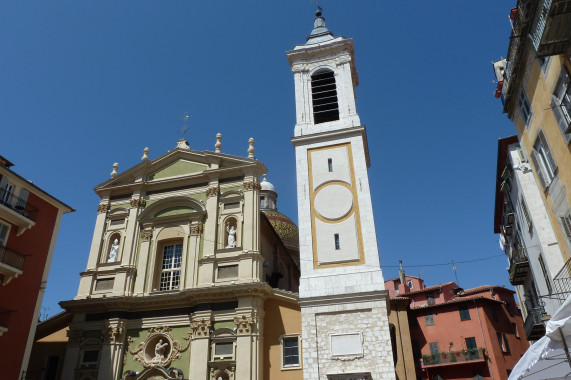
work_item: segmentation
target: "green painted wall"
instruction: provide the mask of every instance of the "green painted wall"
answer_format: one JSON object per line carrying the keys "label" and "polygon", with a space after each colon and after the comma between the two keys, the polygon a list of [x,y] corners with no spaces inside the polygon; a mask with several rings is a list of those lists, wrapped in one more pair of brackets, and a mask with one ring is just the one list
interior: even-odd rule
{"label": "green painted wall", "polygon": [[154,214],[154,217],[161,217],[177,215],[189,213],[196,211],[192,208],[187,206],[172,206],[174,207],[169,207],[162,210]]}
{"label": "green painted wall", "polygon": [[233,321],[220,321],[218,322],[213,323],[213,329],[214,331],[221,328],[226,328],[233,329],[237,327]]}
{"label": "green painted wall", "polygon": [[113,204],[110,205],[110,209],[113,210],[120,208],[130,209],[130,202],[127,203],[123,203]]}
{"label": "green painted wall", "polygon": [[[133,342],[129,347],[131,350],[135,349],[140,342],[144,342],[149,335],[148,333],[148,329],[133,329],[127,331],[127,336],[132,338]],[[174,340],[178,340],[184,348],[187,345],[189,341],[183,338],[188,338],[188,334],[191,330],[189,326],[185,326],[183,327],[171,327],[170,333]],[[187,371],[190,361],[190,346],[186,351],[181,353],[181,357],[170,364],[169,367],[174,367],[182,369],[188,377]],[[132,370],[138,372],[142,371],[144,368],[142,364],[134,360],[134,355],[128,352],[127,351],[125,364],[121,372],[123,373],[128,370]]]}
{"label": "green painted wall", "polygon": [[204,170],[208,169],[208,165],[200,164],[184,160],[179,160],[161,169],[154,173],[148,175],[146,179],[150,181],[165,178],[203,172]]}

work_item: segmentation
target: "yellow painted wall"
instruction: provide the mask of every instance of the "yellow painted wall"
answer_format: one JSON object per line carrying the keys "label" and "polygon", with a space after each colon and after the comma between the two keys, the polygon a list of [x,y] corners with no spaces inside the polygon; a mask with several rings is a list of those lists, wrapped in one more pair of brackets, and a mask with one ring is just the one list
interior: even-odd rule
{"label": "yellow painted wall", "polygon": [[[526,93],[532,105],[533,115],[530,125],[526,129],[518,109],[513,121],[521,141],[529,155],[530,155],[540,130],[544,133],[550,149],[558,167],[557,176],[566,189],[567,201],[571,204],[571,159],[571,147],[566,144],[550,105],[552,94],[559,77],[560,70],[564,64],[571,70],[569,62],[564,55],[550,57],[552,58],[546,73],[542,73],[536,60],[530,61],[532,65],[527,82]],[[542,195],[562,253],[565,262],[571,258],[571,253],[566,242],[566,236],[560,224],[559,216],[552,211],[553,202],[547,189]],[[540,184],[536,169],[534,171],[537,183]],[[534,163],[530,161],[531,166]]]}
{"label": "yellow painted wall", "polygon": [[[297,334],[301,335],[301,314],[299,305],[275,299],[268,299],[265,303],[264,308],[265,312],[264,325],[264,337],[263,348],[264,352],[263,379],[276,380],[303,380],[302,369],[295,369],[281,370],[281,355],[280,336],[290,334]],[[301,346],[300,348],[300,362],[301,360]]]}
{"label": "yellow painted wall", "polygon": [[407,310],[407,306],[401,302],[398,303],[391,300],[390,304],[389,323],[395,325],[396,331],[397,363],[396,361],[395,372],[398,380],[416,380],[415,368],[412,347]]}

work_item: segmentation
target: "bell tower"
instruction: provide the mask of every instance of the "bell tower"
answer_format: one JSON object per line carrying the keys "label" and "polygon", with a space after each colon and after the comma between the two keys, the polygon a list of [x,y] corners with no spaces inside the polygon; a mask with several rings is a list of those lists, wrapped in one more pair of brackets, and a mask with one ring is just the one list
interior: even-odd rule
{"label": "bell tower", "polygon": [[305,44],[297,46],[286,54],[294,75],[296,108],[296,124],[292,142],[295,148],[296,160],[301,274],[299,295],[302,314],[303,368],[305,380],[330,379],[394,379],[395,375],[388,321],[388,294],[385,289],[379,259],[367,170],[370,165],[365,127],[361,125],[355,102],[355,89],[358,83],[352,39],[337,37],[327,28],[319,7],[314,22],[314,27]]}

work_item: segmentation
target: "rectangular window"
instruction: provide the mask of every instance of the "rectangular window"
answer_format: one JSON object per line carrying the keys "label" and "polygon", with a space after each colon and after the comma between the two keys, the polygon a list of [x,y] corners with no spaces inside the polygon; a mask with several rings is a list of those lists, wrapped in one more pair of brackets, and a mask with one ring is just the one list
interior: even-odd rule
{"label": "rectangular window", "polygon": [[409,289],[413,289],[413,283],[410,279],[407,283],[407,284],[409,288]]}
{"label": "rectangular window", "polygon": [[226,341],[224,342],[215,342],[213,345],[213,360],[217,360],[232,359],[234,358],[234,341]]}
{"label": "rectangular window", "polygon": [[549,294],[553,293],[552,292],[552,288],[550,280],[545,265],[542,255],[540,254],[538,257],[538,259],[542,272],[548,291]]}
{"label": "rectangular window", "polygon": [[99,358],[99,350],[85,350],[87,351],[83,351],[82,362],[82,364],[90,364],[97,363]]}
{"label": "rectangular window", "polygon": [[56,379],[59,362],[59,356],[48,356],[46,360],[45,370],[43,380],[54,380]]}
{"label": "rectangular window", "polygon": [[431,313],[429,313],[425,315],[426,326],[433,326],[435,324],[434,321],[434,315]]}
{"label": "rectangular window", "polygon": [[522,90],[518,99],[518,103],[522,117],[523,120],[527,128],[529,125],[529,123],[532,117],[532,111],[531,106],[527,97],[525,90]]}
{"label": "rectangular window", "polygon": [[328,170],[329,172],[333,172],[333,169],[332,160],[330,157],[328,160]]}
{"label": "rectangular window", "polygon": [[334,238],[335,250],[340,250],[340,243],[339,234],[335,233],[337,234],[334,234]]}
{"label": "rectangular window", "polygon": [[515,337],[517,338],[521,337],[519,335],[519,332],[517,328],[517,324],[513,323],[512,322],[512,327],[514,331]]}
{"label": "rectangular window", "polygon": [[504,334],[497,332],[497,337],[501,350],[505,353],[509,352],[509,347],[507,339],[507,336]]}
{"label": "rectangular window", "polygon": [[568,216],[564,216],[560,217],[563,228],[568,239],[571,241],[571,214],[566,215]]}
{"label": "rectangular window", "polygon": [[508,342],[506,334],[502,334],[503,339],[504,343],[505,352],[510,352],[510,348]]}
{"label": "rectangular window", "polygon": [[295,336],[293,337],[286,337],[282,338],[282,367],[300,367],[299,342],[299,336]]}
{"label": "rectangular window", "polygon": [[522,196],[520,200],[521,209],[528,227],[528,231],[531,232],[532,227],[532,223],[527,206],[523,196]]}
{"label": "rectangular window", "polygon": [[440,363],[440,355],[439,351],[438,342],[432,342],[430,343],[429,343],[431,358],[431,364],[436,364]]}
{"label": "rectangular window", "polygon": [[435,305],[435,298],[433,293],[427,293],[426,298],[427,302],[428,303],[426,304],[430,306]]}
{"label": "rectangular window", "polygon": [[461,321],[470,320],[470,315],[468,307],[464,306],[460,306],[459,310]]}
{"label": "rectangular window", "polygon": [[498,317],[497,308],[493,306],[491,308],[492,319],[495,321],[498,321]]}
{"label": "rectangular window", "polygon": [[557,167],[556,163],[552,155],[548,144],[542,131],[540,131],[535,142],[532,152],[532,160],[536,170],[537,176],[539,177],[541,184],[544,190],[549,185],[555,176],[555,174]]}
{"label": "rectangular window", "polygon": [[7,241],[8,237],[9,234],[10,226],[1,222],[0,223],[0,246],[6,246]]}
{"label": "rectangular window", "polygon": [[468,358],[471,360],[479,359],[479,354],[477,348],[475,337],[467,337],[469,338],[465,338],[466,348],[468,352]]}
{"label": "rectangular window", "polygon": [[182,257],[182,244],[178,244],[174,245],[165,246],[163,250],[162,270],[160,280],[160,290],[171,290],[178,289],[180,284],[180,272]]}
{"label": "rectangular window", "polygon": [[564,66],[562,65],[559,78],[554,90],[550,104],[560,129],[567,144],[571,139],[571,94],[570,77]]}

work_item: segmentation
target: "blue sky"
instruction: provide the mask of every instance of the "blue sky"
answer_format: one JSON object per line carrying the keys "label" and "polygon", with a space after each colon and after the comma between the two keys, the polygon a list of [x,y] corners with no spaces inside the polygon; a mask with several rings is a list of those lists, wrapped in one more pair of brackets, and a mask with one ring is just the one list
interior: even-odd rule
{"label": "blue sky", "polygon": [[[146,146],[154,159],[175,147],[185,110],[192,114],[187,137],[193,150],[214,150],[216,132],[222,133],[223,153],[246,156],[250,136],[256,139],[256,156],[269,170],[268,179],[277,187],[279,210],[297,221],[294,153],[290,140],[295,122],[293,77],[284,52],[303,42],[311,30],[316,5],[308,0],[282,1],[100,1],[0,2],[0,52],[0,154],[16,164],[13,170],[78,210],[63,219],[44,299],[45,312],[52,315],[59,311],[58,302],[75,297],[80,273],[86,266],[99,201],[92,187],[108,179],[114,162],[119,162],[119,172],[137,164]],[[487,284],[509,285],[505,260],[493,232],[493,216],[497,139],[514,134],[513,126],[501,111],[501,104],[495,97],[491,61],[506,55],[510,29],[507,14],[516,1],[438,2],[401,1],[321,0],[328,28],[336,35],[353,38],[360,84],[357,90],[357,109],[367,129],[372,166],[369,170],[381,262],[386,279],[397,276],[398,259],[403,260],[407,274],[422,276],[429,285],[455,280],[451,265],[438,266],[434,264],[492,258],[456,266],[459,282],[464,288]]]}

